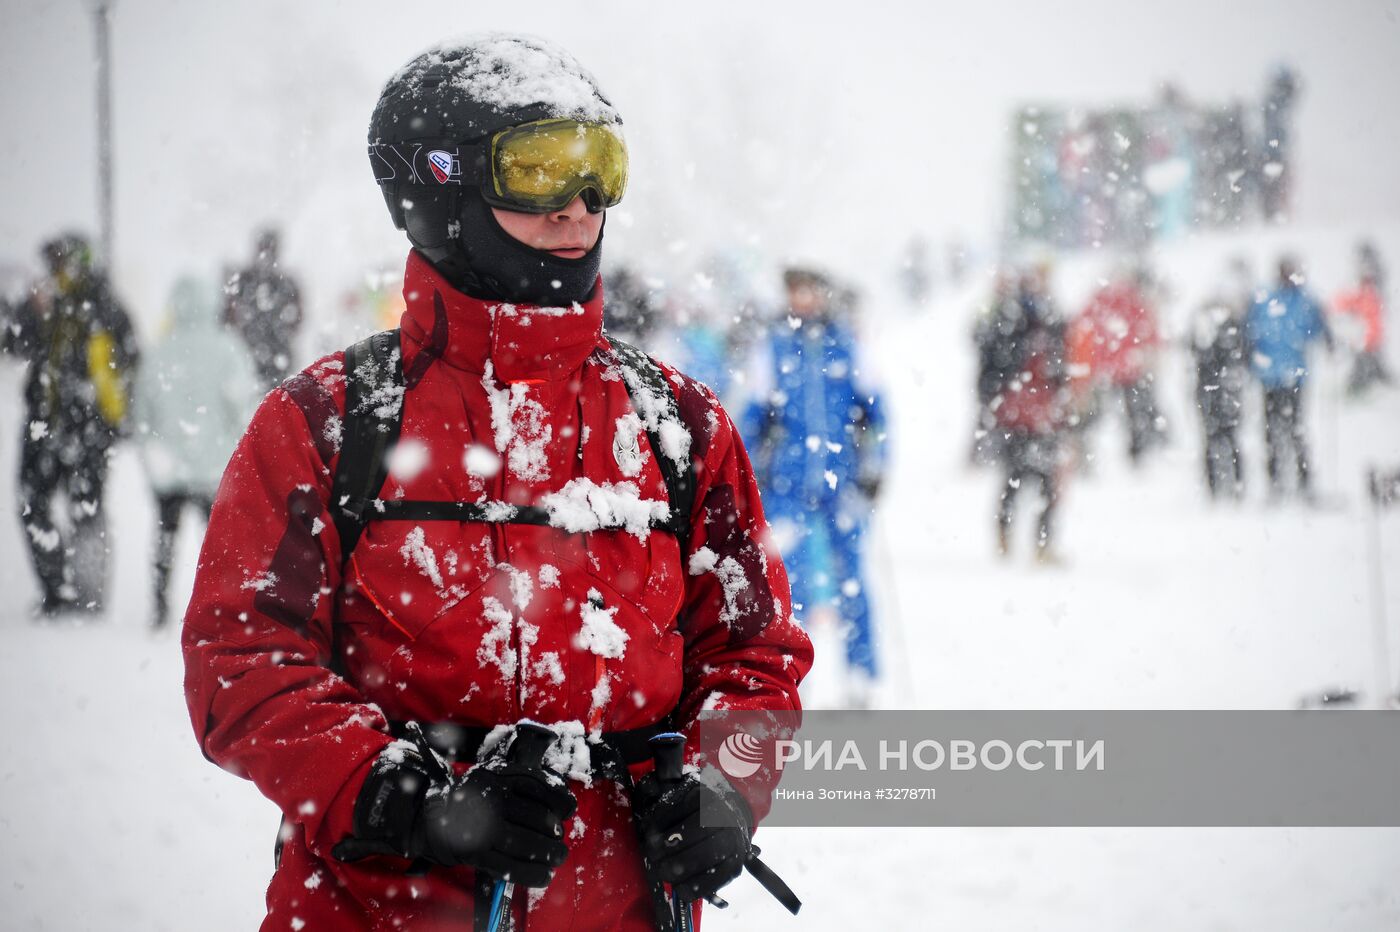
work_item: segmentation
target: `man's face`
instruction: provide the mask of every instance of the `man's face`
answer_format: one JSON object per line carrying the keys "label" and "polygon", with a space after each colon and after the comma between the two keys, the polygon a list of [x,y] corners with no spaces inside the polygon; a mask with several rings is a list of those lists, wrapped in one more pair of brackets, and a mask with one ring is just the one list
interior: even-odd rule
{"label": "man's face", "polygon": [[493,207],[492,211],[501,228],[513,238],[535,249],[547,252],[564,259],[575,259],[583,257],[597,244],[601,232],[605,212],[592,213],[588,211],[582,197],[578,196],[563,209],[540,214],[511,211]]}
{"label": "man's face", "polygon": [[807,317],[815,315],[824,310],[826,302],[823,290],[808,282],[800,281],[788,287],[788,300],[790,308],[797,317]]}

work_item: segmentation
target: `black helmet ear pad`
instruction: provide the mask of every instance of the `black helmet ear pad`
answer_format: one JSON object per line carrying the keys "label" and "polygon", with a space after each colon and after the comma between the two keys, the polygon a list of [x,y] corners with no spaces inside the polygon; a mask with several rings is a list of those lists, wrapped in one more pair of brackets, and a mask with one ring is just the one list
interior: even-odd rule
{"label": "black helmet ear pad", "polygon": [[391,193],[386,189],[386,198],[396,225],[405,232],[412,245],[434,262],[440,261],[459,248],[454,232],[459,228],[458,205],[459,197],[450,190],[434,191],[424,186]]}
{"label": "black helmet ear pad", "polygon": [[393,184],[381,183],[380,189],[396,229],[406,230],[406,223],[402,204],[402,200]]}

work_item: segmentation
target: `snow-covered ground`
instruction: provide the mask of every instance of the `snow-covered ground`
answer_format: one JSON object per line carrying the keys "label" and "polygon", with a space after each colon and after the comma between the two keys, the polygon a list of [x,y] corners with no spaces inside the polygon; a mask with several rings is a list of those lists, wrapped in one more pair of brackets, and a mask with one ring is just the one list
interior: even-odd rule
{"label": "snow-covered ground", "polygon": [[[973,281],[917,314],[884,300],[875,348],[894,408],[895,470],[876,531],[874,575],[889,681],[884,704],[928,708],[1281,708],[1328,684],[1354,685],[1374,694],[1362,472],[1368,464],[1400,465],[1400,390],[1355,405],[1340,398],[1341,363],[1323,362],[1308,411],[1323,507],[1265,507],[1257,411],[1246,428],[1250,494],[1239,506],[1211,506],[1202,499],[1185,358],[1173,353],[1164,361],[1160,399],[1172,421],[1172,446],[1138,474],[1128,470],[1117,423],[1096,437],[1097,474],[1073,480],[1062,511],[1064,566],[1040,569],[1029,560],[1030,524],[1018,527],[1019,553],[1007,563],[992,556],[994,476],[964,466],[970,410],[969,310],[982,286]],[[0,704],[12,723],[0,739],[0,926],[9,929],[249,929],[259,922],[278,813],[249,785],[203,760],[186,719],[176,633],[146,630],[152,506],[134,457],[125,451],[116,459],[109,492],[114,562],[112,608],[99,624],[45,628],[26,619],[36,595],[13,509],[0,511]],[[1400,830],[1241,829],[787,829],[761,832],[763,851],[807,901],[801,919],[791,919],[747,878],[726,891],[734,906],[705,923],[713,929],[1388,929],[1400,926]],[[1249,251],[1260,263],[1285,244],[1301,248],[1324,294],[1343,284],[1354,230],[1326,230],[1307,235],[1261,234],[1199,240],[1163,251],[1161,267],[1178,292],[1168,316],[1179,321],[1231,249]],[[8,362],[1,370],[0,484],[13,502],[20,373]],[[1399,511],[1382,522],[1392,649],[1400,646]],[[1098,268],[1086,259],[1059,268],[1059,291],[1067,307],[1081,302]],[[837,673],[829,633],[818,631],[823,653],[810,683],[813,702],[829,701]],[[181,536],[176,602],[188,596],[198,538],[191,526]],[[1382,254],[1400,256],[1400,228],[1382,231]]]}

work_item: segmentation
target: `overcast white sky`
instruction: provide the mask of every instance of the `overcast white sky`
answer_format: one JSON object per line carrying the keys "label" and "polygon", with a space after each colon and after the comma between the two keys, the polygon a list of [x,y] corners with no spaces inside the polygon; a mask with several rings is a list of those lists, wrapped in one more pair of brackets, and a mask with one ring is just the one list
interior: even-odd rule
{"label": "overcast white sky", "polygon": [[[1086,104],[1147,99],[1169,77],[1195,98],[1258,97],[1271,66],[1291,60],[1305,82],[1299,109],[1300,223],[1355,226],[1400,217],[1400,100],[1400,2],[988,3],[537,3],[225,2],[117,0],[114,26],[119,284],[147,321],[179,267],[208,268],[245,256],[252,226],[267,218],[286,223],[289,256],[311,279],[313,301],[330,301],[366,264],[400,261],[404,248],[370,179],[363,146],[367,119],[384,77],[427,44],[478,29],[528,30],[568,45],[597,75],[623,113],[633,154],[633,187],[609,220],[607,253],[639,259],[657,272],[721,241],[748,241],[764,251],[823,259],[884,275],[909,234],[992,236],[1000,220],[1010,108],[1024,100]],[[62,225],[96,227],[92,28],[84,0],[0,0],[0,263],[31,262],[36,242]]]}

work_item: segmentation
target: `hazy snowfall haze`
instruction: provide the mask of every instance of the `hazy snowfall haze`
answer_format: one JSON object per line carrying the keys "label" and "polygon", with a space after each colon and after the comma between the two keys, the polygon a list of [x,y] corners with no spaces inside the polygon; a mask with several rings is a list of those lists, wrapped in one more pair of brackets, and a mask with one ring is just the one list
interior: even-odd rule
{"label": "hazy snowfall haze", "polygon": [[[364,145],[370,111],[386,78],[425,46],[479,29],[532,32],[563,44],[594,72],[626,120],[632,179],[625,200],[607,214],[604,266],[626,260],[663,284],[684,286],[714,249],[752,259],[770,296],[779,292],[778,263],[793,258],[829,266],[864,291],[870,320],[859,347],[884,386],[892,454],[866,542],[882,706],[924,709],[1282,709],[1329,685],[1357,687],[1377,706],[1400,665],[1400,510],[1371,520],[1362,478],[1372,466],[1400,466],[1400,392],[1392,385],[1355,399],[1345,392],[1352,353],[1319,354],[1304,418],[1314,453],[1317,507],[1268,495],[1261,395],[1250,383],[1239,433],[1248,486],[1243,501],[1208,502],[1201,473],[1201,420],[1187,325],[1232,255],[1247,257],[1261,285],[1285,249],[1296,251],[1323,300],[1355,284],[1355,245],[1371,236],[1391,274],[1400,263],[1400,2],[913,3],[641,2],[432,3],[116,0],[112,27],[116,208],[115,284],[147,349],[163,331],[172,283],[184,269],[211,276],[250,260],[254,230],[269,221],[284,229],[284,264],[304,284],[308,317],[293,364],[344,346],[369,324],[344,308],[371,271],[401,271],[407,249],[372,180]],[[37,431],[22,399],[25,365],[6,356],[0,363],[0,702],[9,717],[0,748],[0,927],[31,929],[250,929],[261,921],[280,811],[253,786],[205,761],[189,723],[177,631],[150,633],[155,505],[134,442],[117,446],[107,480],[111,576],[105,614],[87,623],[39,624],[29,610],[39,600],[15,478],[23,438]],[[1148,463],[1130,466],[1123,417],[1106,408],[1080,472],[1066,478],[1055,531],[1063,563],[1037,564],[1025,525],[1009,558],[997,558],[994,515],[1004,476],[968,464],[977,404],[973,317],[983,305],[1007,207],[1014,109],[1148,107],[1169,80],[1194,104],[1258,107],[1271,73],[1286,62],[1302,84],[1293,121],[1294,216],[1284,225],[1192,231],[1153,248],[1165,338],[1153,383],[1169,435]],[[1400,832],[1395,829],[768,829],[758,837],[765,855],[809,904],[795,921],[748,879],[726,888],[730,910],[706,913],[705,928],[808,932],[824,929],[1378,930],[1400,928]],[[94,39],[88,0],[0,0],[0,287],[9,291],[39,273],[38,245],[63,228],[97,229]],[[1083,308],[1110,264],[1101,252],[1051,253],[1054,297],[1067,314]],[[842,689],[842,643],[834,624],[811,623],[818,661],[803,689],[809,708]],[[940,277],[920,305],[901,292],[900,263],[913,234],[929,238]],[[169,601],[178,615],[191,594],[202,530],[189,512],[177,544]],[[960,283],[940,267],[950,241],[967,243],[976,261]],[[737,352],[717,338],[717,374],[735,376]],[[1393,303],[1384,354],[1394,372],[1400,353]],[[1375,618],[1389,615],[1389,657],[1377,646]]]}
{"label": "hazy snowfall haze", "polygon": [[[1089,104],[1147,102],[1165,79],[1200,101],[1257,100],[1274,65],[1292,62],[1304,82],[1298,111],[1299,223],[1360,223],[1400,216],[1400,181],[1388,157],[1400,149],[1400,114],[1392,90],[1400,84],[1398,3],[1097,3],[936,5],[909,3],[660,4],[631,2],[510,5],[419,3],[191,3],[120,0],[113,19],[118,282],[143,323],[152,323],[176,268],[244,257],[252,227],[268,219],[286,224],[288,262],[304,267],[319,312],[371,265],[399,262],[403,248],[369,176],[363,147],[369,111],[385,78],[423,46],[481,28],[533,32],[565,44],[593,69],[624,115],[634,162],[628,200],[608,218],[608,256],[681,269],[716,244],[748,244],[767,254],[819,257],[851,272],[886,268],[911,232],[987,241],[1001,222],[1011,108],[1018,103]],[[59,226],[96,226],[93,29],[80,0],[4,0],[0,44],[1,116],[9,131],[0,146],[0,262],[31,264],[38,239]]]}

